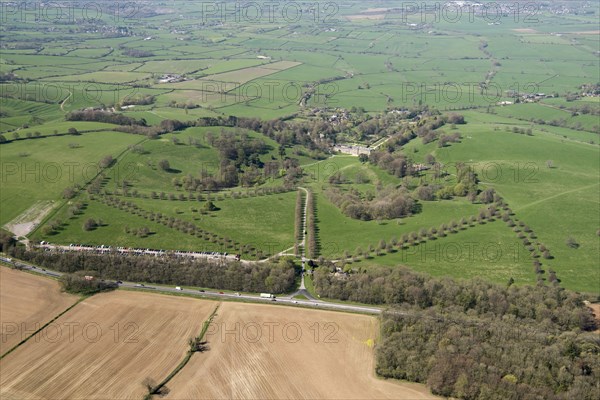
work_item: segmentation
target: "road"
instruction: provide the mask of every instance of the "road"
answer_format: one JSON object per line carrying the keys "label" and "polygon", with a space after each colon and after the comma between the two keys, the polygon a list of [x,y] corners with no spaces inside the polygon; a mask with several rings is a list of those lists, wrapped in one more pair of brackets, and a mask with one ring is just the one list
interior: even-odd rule
{"label": "road", "polygon": [[[258,295],[239,294],[231,293],[221,293],[218,291],[207,291],[201,292],[196,289],[192,289],[182,288],[180,291],[173,286],[157,285],[143,285],[133,282],[122,282],[119,286],[124,288],[149,292],[156,291],[181,294],[192,295],[196,297],[205,298],[227,300],[241,300],[266,304],[282,304],[292,306],[298,306],[346,312],[355,312],[371,314],[380,314],[383,309],[376,307],[362,306],[347,304],[328,302],[321,300],[305,301],[307,300],[295,300],[290,296],[277,297],[275,300],[266,298],[262,298]],[[19,268],[31,271],[41,275],[55,278],[60,277],[63,273],[42,268],[19,260],[15,260],[1,256],[0,261],[11,264]]]}
{"label": "road", "polygon": [[64,106],[65,104],[69,99],[72,95],[73,94],[70,90],[69,93],[69,95],[62,101],[60,105],[61,111],[65,112],[64,111]]}

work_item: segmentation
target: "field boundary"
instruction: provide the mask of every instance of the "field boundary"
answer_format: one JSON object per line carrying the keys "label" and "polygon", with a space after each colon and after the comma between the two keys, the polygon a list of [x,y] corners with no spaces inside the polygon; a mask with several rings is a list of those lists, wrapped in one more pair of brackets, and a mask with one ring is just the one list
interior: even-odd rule
{"label": "field boundary", "polygon": [[37,330],[27,337],[21,341],[5,353],[0,356],[0,361],[6,356],[12,352],[25,343],[34,336],[40,332],[52,323],[90,296],[84,296],[79,299],[73,304],[50,320]]}
{"label": "field boundary", "polygon": [[[152,399],[153,395],[160,395],[160,391],[178,372],[186,366],[189,361],[196,350],[191,345],[184,358],[166,378],[156,386],[149,388],[149,392],[144,398],[144,400],[148,400]],[[198,336],[193,339],[190,339],[190,342],[195,343],[201,343],[220,306],[220,302],[215,308],[211,314],[206,321],[204,321],[202,329]]]}

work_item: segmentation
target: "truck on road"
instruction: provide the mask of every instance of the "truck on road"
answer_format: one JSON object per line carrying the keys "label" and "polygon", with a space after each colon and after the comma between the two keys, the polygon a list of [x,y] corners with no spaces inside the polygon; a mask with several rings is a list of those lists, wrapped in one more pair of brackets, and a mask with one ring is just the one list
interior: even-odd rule
{"label": "truck on road", "polygon": [[272,294],[268,293],[261,293],[260,296],[262,298],[274,298],[276,297]]}

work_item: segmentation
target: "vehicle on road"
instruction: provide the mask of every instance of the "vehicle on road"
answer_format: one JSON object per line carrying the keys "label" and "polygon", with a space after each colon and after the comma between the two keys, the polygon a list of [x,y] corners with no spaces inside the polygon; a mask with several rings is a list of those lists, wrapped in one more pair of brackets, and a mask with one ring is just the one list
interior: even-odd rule
{"label": "vehicle on road", "polygon": [[176,290],[180,291],[183,290],[180,286],[176,286],[175,289]]}
{"label": "vehicle on road", "polygon": [[262,298],[274,298],[276,297],[272,294],[268,293],[261,293],[260,296]]}

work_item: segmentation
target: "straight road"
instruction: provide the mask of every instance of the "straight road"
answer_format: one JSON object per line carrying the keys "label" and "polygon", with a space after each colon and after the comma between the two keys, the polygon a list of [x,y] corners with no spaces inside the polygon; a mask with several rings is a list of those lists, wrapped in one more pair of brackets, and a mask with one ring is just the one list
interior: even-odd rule
{"label": "straight road", "polygon": [[[156,291],[172,293],[179,293],[214,299],[242,299],[245,301],[267,304],[280,304],[338,311],[366,313],[371,314],[380,314],[383,310],[377,307],[363,306],[339,303],[328,302],[321,300],[305,301],[307,300],[295,300],[288,296],[279,297],[274,300],[267,298],[262,298],[258,295],[223,293],[216,291],[207,291],[201,292],[195,289],[189,289],[185,288],[177,289],[173,286],[157,285],[148,286],[133,282],[122,282],[118,286],[130,289],[146,291]],[[0,260],[11,265],[43,275],[56,278],[62,276],[61,272],[46,269],[21,261],[0,256]]]}

